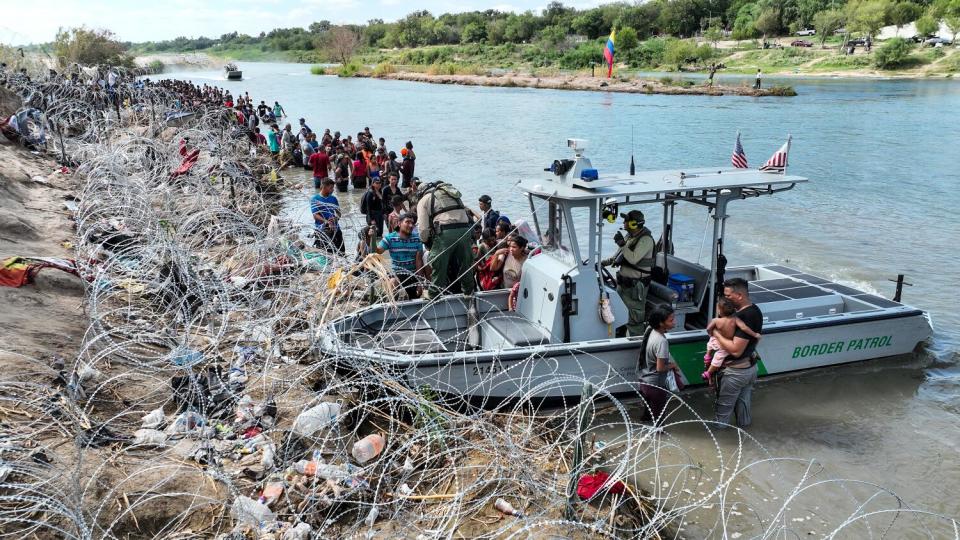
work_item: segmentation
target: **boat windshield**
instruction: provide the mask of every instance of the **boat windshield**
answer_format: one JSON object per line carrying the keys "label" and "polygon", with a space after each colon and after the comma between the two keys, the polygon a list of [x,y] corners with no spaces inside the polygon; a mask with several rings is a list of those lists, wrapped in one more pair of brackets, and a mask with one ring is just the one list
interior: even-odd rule
{"label": "boat windshield", "polygon": [[546,208],[536,209],[533,214],[537,232],[539,233],[539,244],[542,251],[571,264],[576,264],[574,253],[576,244],[575,229],[565,213],[560,206],[554,203],[546,203]]}

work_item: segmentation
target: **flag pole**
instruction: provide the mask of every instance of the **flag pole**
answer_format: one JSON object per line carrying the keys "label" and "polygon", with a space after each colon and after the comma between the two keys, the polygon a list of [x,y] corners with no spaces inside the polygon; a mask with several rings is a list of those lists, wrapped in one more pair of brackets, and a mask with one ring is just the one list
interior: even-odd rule
{"label": "flag pole", "polygon": [[792,135],[788,134],[785,165],[782,173],[780,174],[786,175],[787,171],[787,167],[789,166],[789,155],[792,139]]}

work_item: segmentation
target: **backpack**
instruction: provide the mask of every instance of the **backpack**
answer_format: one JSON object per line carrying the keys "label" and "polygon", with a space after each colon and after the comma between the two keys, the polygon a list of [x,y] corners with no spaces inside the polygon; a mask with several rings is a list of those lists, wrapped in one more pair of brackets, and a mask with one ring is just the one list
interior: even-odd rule
{"label": "backpack", "polygon": [[361,214],[365,215],[368,214],[369,208],[368,202],[369,196],[369,191],[363,195],[361,200],[360,209]]}

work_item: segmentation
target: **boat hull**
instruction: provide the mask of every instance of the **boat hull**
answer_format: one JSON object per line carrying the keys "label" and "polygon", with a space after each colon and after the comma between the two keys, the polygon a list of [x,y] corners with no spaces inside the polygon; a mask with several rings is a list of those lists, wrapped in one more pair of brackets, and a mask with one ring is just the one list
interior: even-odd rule
{"label": "boat hull", "polygon": [[[638,337],[568,344],[557,344],[501,350],[394,356],[377,358],[377,351],[340,351],[360,363],[382,361],[412,388],[427,386],[440,393],[476,399],[488,399],[495,403],[505,400],[575,398],[580,396],[584,383],[588,380],[596,388],[612,394],[634,393],[641,342]],[[911,353],[932,333],[929,320],[921,310],[910,310],[905,312],[880,314],[872,318],[810,322],[798,321],[793,325],[774,328],[764,334],[758,346],[760,377]],[[706,384],[700,375],[703,371],[707,337],[704,331],[690,331],[668,335],[671,353],[691,386]]]}

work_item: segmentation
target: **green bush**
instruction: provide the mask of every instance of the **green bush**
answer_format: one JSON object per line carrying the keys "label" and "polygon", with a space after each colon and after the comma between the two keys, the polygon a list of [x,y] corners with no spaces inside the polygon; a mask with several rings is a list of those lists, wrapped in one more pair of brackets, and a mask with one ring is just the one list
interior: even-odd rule
{"label": "green bush", "polygon": [[679,68],[685,63],[696,58],[697,52],[697,47],[693,42],[685,40],[669,39],[666,44],[663,60],[665,64]]}
{"label": "green bush", "polygon": [[310,73],[314,75],[326,75],[326,70],[323,66],[315,65],[310,67]]}
{"label": "green bush", "polygon": [[793,87],[784,85],[782,86],[773,86],[768,89],[768,93],[775,96],[783,96],[790,97],[798,95]]}
{"label": "green bush", "polygon": [[912,47],[908,41],[902,38],[893,38],[883,43],[874,53],[873,64],[880,69],[890,69],[895,68],[903,64],[907,59],[910,54]]}
{"label": "green bush", "polygon": [[456,67],[451,63],[436,63],[431,65],[427,69],[427,73],[430,75],[456,75]]}
{"label": "green bush", "polygon": [[360,72],[361,68],[360,64],[356,62],[351,62],[341,66],[338,71],[338,76],[343,77],[354,77]]}
{"label": "green bush", "polygon": [[388,62],[383,62],[377,64],[374,68],[372,74],[375,77],[382,77],[386,75],[394,73],[397,71],[394,65]]}
{"label": "green bush", "polygon": [[593,64],[599,63],[603,61],[603,46],[594,42],[581,43],[578,47],[569,50],[563,53],[558,62],[561,68],[566,69],[581,69],[589,67]]}
{"label": "green bush", "polygon": [[652,38],[643,42],[635,49],[628,52],[628,60],[631,66],[639,67],[642,66],[654,67],[664,63],[664,55],[666,48],[667,40],[663,38]]}
{"label": "green bush", "polygon": [[162,61],[158,60],[153,60],[147,65],[147,69],[148,69],[150,73],[157,74],[161,73],[165,70],[165,65]]}

